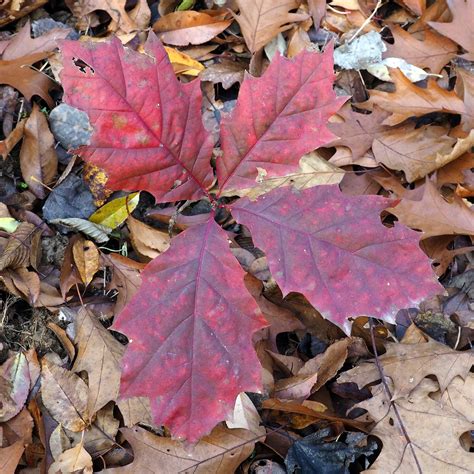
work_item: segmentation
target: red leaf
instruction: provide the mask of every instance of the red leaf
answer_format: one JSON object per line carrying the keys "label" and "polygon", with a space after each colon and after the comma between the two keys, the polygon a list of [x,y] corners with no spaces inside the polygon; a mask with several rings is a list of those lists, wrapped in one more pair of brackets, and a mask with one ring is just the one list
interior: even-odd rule
{"label": "red leaf", "polygon": [[[118,39],[103,43],[62,42],[63,63],[62,82],[65,92],[64,101],[88,113],[94,131],[90,144],[81,148],[79,152],[84,159],[104,169],[110,175],[106,186],[115,190],[147,190],[161,202],[201,198],[213,179],[210,158],[213,144],[210,136],[204,129],[201,118],[201,94],[199,80],[183,85],[176,79],[164,48],[154,34],[150,34],[145,45],[145,54],[140,54],[122,46]],[[82,60],[87,66],[79,64],[77,59]]]}
{"label": "red leaf", "polygon": [[363,315],[373,316],[390,320],[399,308],[414,305],[427,296],[444,291],[433,275],[429,260],[419,248],[419,234],[397,224],[391,229],[384,226],[380,220],[380,212],[390,205],[390,201],[378,196],[348,196],[341,193],[337,186],[320,186],[297,192],[289,187],[276,189],[253,202],[242,198],[233,207],[233,213],[237,220],[251,229],[255,244],[266,252],[271,272],[285,294],[294,291],[303,293],[314,306],[328,319],[349,331],[348,317]]}
{"label": "red leaf", "polygon": [[211,218],[207,223],[193,226],[172,240],[171,248],[148,264],[142,274],[143,282],[140,289],[116,319],[114,329],[126,334],[131,341],[124,356],[121,392],[122,397],[145,396],[150,398],[155,423],[167,425],[175,437],[182,437],[193,443],[207,433],[232,410],[237,394],[243,391],[255,391],[260,389],[260,366],[251,342],[252,334],[266,325],[258,307],[245,288],[243,280],[244,273],[230,251],[226,234]]}
{"label": "red leaf", "polygon": [[299,160],[304,154],[315,149],[336,138],[328,129],[326,125],[328,118],[335,113],[347,98],[336,98],[332,88],[334,78],[333,67],[333,48],[329,46],[323,54],[304,50],[291,61],[277,54],[262,77],[258,78],[247,76],[241,87],[236,107],[231,114],[222,120],[221,131],[221,140],[223,157],[216,162],[218,181],[222,190],[246,189],[256,185],[257,167],[265,169],[268,177],[283,176],[297,169]]}

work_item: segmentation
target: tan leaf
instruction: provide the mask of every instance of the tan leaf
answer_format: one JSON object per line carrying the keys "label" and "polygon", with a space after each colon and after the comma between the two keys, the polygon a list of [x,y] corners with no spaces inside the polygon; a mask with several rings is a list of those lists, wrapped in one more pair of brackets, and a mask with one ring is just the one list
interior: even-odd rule
{"label": "tan leaf", "polygon": [[152,424],[152,419],[150,403],[148,398],[144,397],[134,397],[127,399],[119,399],[117,405],[124,419],[124,423],[126,427],[132,427],[141,422],[147,424]]}
{"label": "tan leaf", "polygon": [[8,155],[15,146],[21,139],[24,133],[24,127],[26,120],[25,118],[17,123],[15,127],[11,133],[5,139],[0,141],[0,154],[4,160],[8,157]]}
{"label": "tan leaf", "polygon": [[401,0],[404,5],[410,10],[417,15],[421,15],[425,10],[426,8],[426,0]]}
{"label": "tan leaf", "polygon": [[48,122],[45,116],[40,110],[37,104],[34,104],[32,112],[26,122],[24,130],[24,137],[20,154],[20,165],[23,178],[28,185],[30,189],[39,199],[45,199],[47,187],[52,183],[57,173],[58,160],[55,149],[55,141],[53,136],[49,129]]}
{"label": "tan leaf", "polygon": [[[433,340],[424,343],[414,344],[398,344],[392,343],[387,345],[387,352],[378,358],[383,369],[384,375],[392,380],[394,387],[392,392],[394,400],[408,396],[423,379],[431,374],[436,376],[442,393],[456,376],[466,377],[469,372],[474,361],[474,354],[469,352],[458,352]],[[354,382],[361,388],[380,379],[380,373],[374,361],[370,361],[359,365],[339,376],[336,383],[345,383]]]}
{"label": "tan leaf", "polygon": [[465,204],[461,198],[454,194],[451,202],[446,201],[441,195],[434,184],[428,179],[424,186],[424,191],[421,200],[410,200],[409,195],[400,201],[398,205],[387,210],[397,216],[400,222],[412,228],[422,230],[424,238],[442,235],[474,235],[474,212]]}
{"label": "tan leaf", "polygon": [[152,259],[159,255],[168,249],[170,244],[170,237],[167,231],[157,229],[153,228],[129,215],[127,219],[127,225],[130,231],[131,242],[134,248],[139,255],[148,259]]}
{"label": "tan leaf", "polygon": [[411,83],[409,79],[398,69],[391,69],[390,74],[395,84],[396,91],[391,93],[374,90],[370,90],[370,97],[368,101],[357,104],[357,107],[371,109],[376,105],[383,109],[393,114],[382,123],[385,125],[395,125],[413,116],[420,116],[434,112],[447,112],[457,114],[466,114],[466,108],[462,100],[458,97],[454,91],[448,91],[440,87],[434,78],[428,79],[428,83],[426,88],[419,87]]}
{"label": "tan leaf", "polygon": [[[398,399],[393,402],[396,407],[411,442],[408,444],[392,405],[381,385],[371,388],[374,397],[355,406],[367,410],[371,417],[376,423],[371,434],[380,438],[383,443],[382,451],[370,469],[363,472],[384,474],[390,472],[410,473],[417,472],[452,474],[472,471],[472,454],[463,449],[459,439],[464,432],[472,430],[474,426],[459,412],[447,403],[433,400],[429,395],[438,390],[438,383],[429,379],[424,379],[407,398]],[[422,367],[423,361],[417,362]]]}
{"label": "tan leaf", "polygon": [[472,13],[474,10],[474,6],[472,0],[447,0],[452,16],[452,21],[448,23],[445,23],[429,21],[428,24],[438,32],[454,41],[464,48],[468,52],[460,56],[469,61],[474,61],[473,37],[474,33],[473,30]]}
{"label": "tan leaf", "polygon": [[[332,118],[327,127],[339,138],[337,138],[324,146],[329,147],[337,147],[344,146],[350,148],[352,155],[352,159],[355,163],[359,158],[362,158],[371,147],[374,140],[383,132],[388,129],[381,123],[391,114],[375,106],[372,114],[366,114],[355,112],[352,108],[350,104],[345,104],[337,113],[336,117]],[[337,122],[334,118],[339,118],[342,122]]]}
{"label": "tan leaf", "polygon": [[65,0],[66,5],[71,11],[76,19],[76,26],[78,30],[87,30],[91,25],[91,21],[93,18],[93,13],[99,10],[106,11],[112,19],[114,27],[118,28],[125,33],[129,33],[137,29],[137,25],[132,20],[127,13],[125,9],[126,0]]}
{"label": "tan leaf", "polygon": [[428,68],[433,74],[438,74],[441,70],[457,53],[457,48],[456,44],[447,38],[427,29],[424,33],[421,39],[414,35],[406,31],[398,25],[394,25],[389,27],[394,39],[394,44],[386,44],[387,50],[383,54],[383,58],[393,57],[405,59],[408,63],[423,69]]}
{"label": "tan leaf", "polygon": [[0,84],[4,84],[9,85],[22,93],[29,102],[32,97],[36,95],[42,98],[47,103],[50,108],[54,107],[54,103],[48,91],[58,86],[45,74],[35,70],[30,66],[46,58],[51,53],[36,53],[31,55],[26,56],[13,60],[0,60]]}
{"label": "tan leaf", "polygon": [[3,474],[14,474],[17,472],[16,469],[23,453],[25,448],[25,445],[23,441],[18,441],[9,447],[0,448],[0,472]]}
{"label": "tan leaf", "polygon": [[72,372],[62,368],[43,358],[42,363],[42,376],[41,393],[43,403],[53,418],[60,423],[66,428],[72,431],[83,431],[89,424],[89,414],[87,406],[89,392],[87,386],[84,381]]}
{"label": "tan leaf", "polygon": [[0,422],[4,422],[9,420],[16,416],[22,409],[28,396],[30,383],[30,376],[28,363],[26,358],[21,352],[6,360],[0,368]]}
{"label": "tan leaf", "polygon": [[89,453],[83,447],[82,442],[77,445],[60,454],[57,460],[50,467],[48,471],[49,474],[66,474],[80,472],[83,474],[93,474],[92,459]]}
{"label": "tan leaf", "polygon": [[316,152],[312,152],[303,156],[299,162],[299,170],[286,176],[273,178],[266,178],[266,170],[257,168],[259,171],[257,179],[258,184],[254,187],[247,189],[234,190],[229,189],[221,195],[234,195],[245,196],[252,200],[276,188],[291,185],[296,189],[301,190],[320,185],[337,184],[341,181],[345,173],[345,171],[329,162],[323,158]]}
{"label": "tan leaf", "polygon": [[196,45],[204,43],[212,39],[226,29],[232,22],[232,20],[225,19],[227,12],[220,14],[210,14],[202,12],[190,11],[177,11],[168,14],[157,20],[153,25],[153,29],[162,42],[178,46]]}
{"label": "tan leaf", "polygon": [[447,405],[457,412],[463,415],[466,419],[472,423],[474,423],[474,413],[472,409],[474,405],[474,374],[470,372],[464,381],[461,377],[455,377],[441,397],[437,396],[432,396],[436,400],[441,399],[442,403]]}
{"label": "tan leaf", "polygon": [[99,251],[92,241],[81,238],[73,243],[72,252],[75,264],[81,277],[82,282],[87,285],[91,282],[95,274],[99,270],[100,258]]}
{"label": "tan leaf", "polygon": [[0,271],[6,268],[16,269],[22,267],[26,267],[30,265],[30,260],[32,253],[32,248],[35,247],[36,254],[38,254],[38,248],[40,244],[41,230],[34,225],[23,221],[11,235],[0,257]]}
{"label": "tan leaf", "polygon": [[221,83],[224,89],[228,89],[236,83],[240,83],[244,80],[245,65],[239,62],[226,59],[222,59],[220,62],[212,64],[201,72],[199,75],[202,81],[208,81],[214,84]]}
{"label": "tan leaf", "polygon": [[452,152],[456,139],[447,135],[447,131],[444,127],[436,126],[424,126],[416,129],[412,124],[407,124],[400,127],[392,128],[378,135],[373,144],[373,151],[376,161],[385,165],[391,169],[404,171],[407,181],[412,182],[417,180],[436,170],[460,156]]}
{"label": "tan leaf", "polygon": [[156,472],[157,466],[160,466],[160,474],[174,474],[191,470],[195,474],[227,474],[235,472],[239,465],[252,453],[256,441],[254,432],[241,429],[229,429],[219,424],[209,435],[201,439],[198,444],[191,448],[187,448],[181,443],[170,438],[156,436],[140,427],[124,428],[120,430],[125,438],[132,446],[134,454],[134,462],[124,467],[107,469],[110,474],[134,474],[144,472]]}
{"label": "tan leaf", "polygon": [[75,340],[78,350],[77,356],[72,371],[77,372],[84,370],[88,372],[89,390],[88,412],[93,415],[108,402],[118,397],[121,371],[120,364],[124,348],[100,322],[92,312],[83,307],[79,311],[76,318],[76,335]]}
{"label": "tan leaf", "polygon": [[[247,394],[241,392],[237,397],[232,415],[226,421],[227,427],[231,429],[244,429],[253,433],[258,436],[265,436],[266,432],[265,427],[261,425],[262,420],[255,406]],[[260,440],[264,441],[264,438]]]}
{"label": "tan leaf", "polygon": [[29,302],[29,304],[36,307],[40,299],[41,287],[41,283],[38,274],[32,271],[29,271],[25,268],[18,268],[14,270],[9,269],[3,270],[0,274],[0,278],[4,281],[5,285],[10,292]]}
{"label": "tan leaf", "polygon": [[47,53],[52,51],[57,48],[57,41],[65,39],[72,29],[66,28],[54,28],[35,38],[31,38],[30,33],[30,21],[28,20],[18,32],[16,35],[8,39],[8,45],[4,50],[2,56],[2,60],[14,60],[29,55],[39,53]]}
{"label": "tan leaf", "polygon": [[462,97],[466,107],[466,113],[462,117],[462,128],[468,133],[474,126],[474,73],[462,68],[456,68],[457,76],[456,89],[460,97]]}
{"label": "tan leaf", "polygon": [[233,15],[239,24],[247,46],[252,53],[254,53],[262,48],[281,32],[285,31],[292,27],[294,22],[304,21],[308,19],[309,15],[302,13],[290,13],[290,10],[298,8],[299,2],[295,0],[235,0],[240,10],[240,15]]}

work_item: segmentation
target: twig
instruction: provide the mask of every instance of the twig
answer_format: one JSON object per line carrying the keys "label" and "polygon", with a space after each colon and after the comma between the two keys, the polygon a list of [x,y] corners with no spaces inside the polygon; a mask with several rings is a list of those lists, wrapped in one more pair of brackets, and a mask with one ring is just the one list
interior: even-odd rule
{"label": "twig", "polygon": [[378,353],[375,341],[373,319],[369,317],[369,321],[371,341],[374,353],[376,365],[379,372],[384,390],[388,398],[389,403],[392,407],[402,433],[408,443],[405,447],[409,446],[412,452],[415,463],[419,474],[423,474],[423,472],[415,451],[412,443],[407,431],[405,427],[396,405],[392,399],[392,394],[385,379],[385,376],[378,355]]}
{"label": "twig", "polygon": [[370,23],[372,19],[375,15],[377,11],[381,6],[382,4],[382,0],[378,0],[377,4],[375,8],[368,18],[366,19],[356,32],[347,42],[347,44],[350,44],[366,26]]}

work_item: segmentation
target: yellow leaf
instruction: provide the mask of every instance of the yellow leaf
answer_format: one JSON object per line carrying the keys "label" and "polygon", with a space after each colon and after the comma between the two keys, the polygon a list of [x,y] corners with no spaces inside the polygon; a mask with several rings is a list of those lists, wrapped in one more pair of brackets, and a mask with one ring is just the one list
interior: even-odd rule
{"label": "yellow leaf", "polygon": [[139,192],[137,192],[111,201],[100,208],[89,217],[89,221],[94,222],[92,223],[103,225],[112,229],[119,227],[135,209],[139,201]]}
{"label": "yellow leaf", "polygon": [[9,233],[13,233],[21,223],[11,217],[0,217],[0,229],[5,231]]}
{"label": "yellow leaf", "polygon": [[175,74],[185,74],[193,76],[197,76],[200,72],[200,71],[204,70],[204,66],[200,63],[184,53],[181,52],[176,49],[164,46],[170,61],[173,66]]}

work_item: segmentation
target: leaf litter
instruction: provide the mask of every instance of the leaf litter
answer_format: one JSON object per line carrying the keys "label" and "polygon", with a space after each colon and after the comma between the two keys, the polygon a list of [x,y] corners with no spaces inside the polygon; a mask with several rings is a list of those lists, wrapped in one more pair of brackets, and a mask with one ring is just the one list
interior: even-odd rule
{"label": "leaf litter", "polygon": [[9,0],[0,5],[0,152],[2,156],[0,224],[0,471],[5,472],[170,472],[260,473],[270,466],[273,472],[467,472],[472,464],[473,268],[472,54],[470,0],[400,2],[257,0],[58,2]]}

